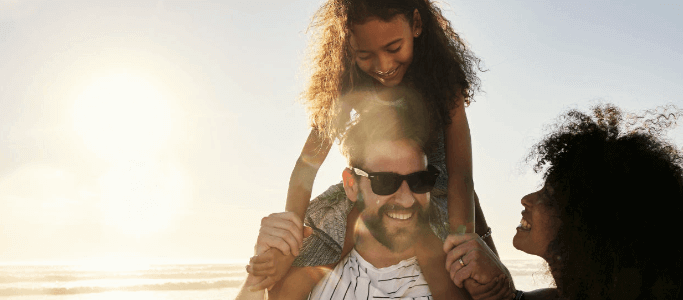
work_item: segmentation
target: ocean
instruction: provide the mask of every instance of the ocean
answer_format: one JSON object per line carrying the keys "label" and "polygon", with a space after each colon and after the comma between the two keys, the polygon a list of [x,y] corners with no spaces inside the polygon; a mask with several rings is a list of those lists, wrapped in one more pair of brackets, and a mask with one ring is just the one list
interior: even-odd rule
{"label": "ocean", "polygon": [[[30,265],[14,264],[0,265],[0,299],[33,300],[102,300],[125,299],[129,300],[148,299],[177,300],[184,299],[233,299],[246,275],[243,264],[169,264],[151,265],[142,267],[101,270],[74,265],[59,264],[45,265],[34,264]],[[549,287],[552,281],[545,274],[542,263],[537,260],[505,260],[504,262],[513,276],[517,288],[522,290]]]}

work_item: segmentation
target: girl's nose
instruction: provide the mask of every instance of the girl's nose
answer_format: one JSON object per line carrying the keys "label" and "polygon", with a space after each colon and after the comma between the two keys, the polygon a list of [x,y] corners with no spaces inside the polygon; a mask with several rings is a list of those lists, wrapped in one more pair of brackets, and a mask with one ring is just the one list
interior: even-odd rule
{"label": "girl's nose", "polygon": [[377,56],[377,59],[375,59],[375,70],[380,72],[383,73],[387,73],[392,70],[391,69],[391,61],[389,57],[387,57],[387,55],[382,54]]}

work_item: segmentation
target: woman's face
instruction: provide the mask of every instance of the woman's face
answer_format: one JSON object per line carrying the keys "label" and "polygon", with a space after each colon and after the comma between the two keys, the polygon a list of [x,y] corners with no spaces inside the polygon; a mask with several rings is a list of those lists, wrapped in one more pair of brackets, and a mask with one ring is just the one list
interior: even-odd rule
{"label": "woman's face", "polygon": [[372,17],[362,24],[356,24],[351,27],[350,43],[355,56],[355,60],[359,68],[385,86],[390,87],[398,85],[402,80],[413,58],[413,39],[421,35],[421,22],[419,14],[415,9],[412,27],[404,15],[400,14],[396,15],[388,22]]}
{"label": "woman's face", "polygon": [[552,189],[546,185],[543,189],[527,195],[522,198],[521,202],[524,207],[522,214],[522,220],[517,228],[517,232],[513,239],[513,243],[514,247],[529,254],[545,257],[549,243],[553,240],[557,233],[560,221],[555,212],[547,205],[548,195],[552,195]]}

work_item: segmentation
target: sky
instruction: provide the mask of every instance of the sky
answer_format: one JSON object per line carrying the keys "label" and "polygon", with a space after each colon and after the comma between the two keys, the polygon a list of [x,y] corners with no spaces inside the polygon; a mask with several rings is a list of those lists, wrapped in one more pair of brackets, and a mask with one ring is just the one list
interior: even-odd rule
{"label": "sky", "polygon": [[[242,261],[252,255],[261,217],[284,210],[289,177],[309,131],[306,113],[298,98],[306,79],[303,67],[308,23],[321,1],[200,1],[95,1],[0,0],[0,262],[79,261],[96,262],[151,261]],[[452,0],[438,2],[448,19],[482,61],[482,91],[466,110],[471,128],[475,187],[502,259],[528,259],[532,257],[512,248],[512,238],[521,217],[521,198],[542,186],[541,178],[523,161],[527,153],[562,112],[574,108],[586,110],[592,105],[609,102],[634,112],[669,104],[683,104],[683,5],[677,1],[474,1]],[[335,145],[319,172],[313,190],[315,196],[340,180],[344,162]],[[668,136],[680,148],[683,144],[683,129],[673,129]]]}

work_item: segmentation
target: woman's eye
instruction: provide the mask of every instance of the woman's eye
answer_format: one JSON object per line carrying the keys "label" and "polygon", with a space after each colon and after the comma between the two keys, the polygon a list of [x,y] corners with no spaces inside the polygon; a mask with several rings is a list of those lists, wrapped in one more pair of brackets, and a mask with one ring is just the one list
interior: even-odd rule
{"label": "woman's eye", "polygon": [[355,56],[359,59],[362,60],[366,60],[370,58],[370,56],[368,55],[364,56]]}
{"label": "woman's eye", "polygon": [[396,47],[398,48],[386,50],[389,52],[392,53],[398,53],[396,52],[400,51],[401,47]]}

